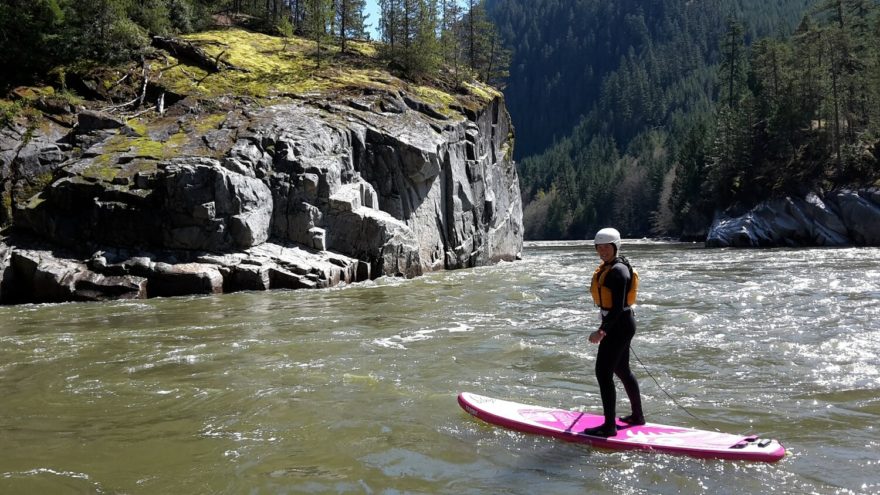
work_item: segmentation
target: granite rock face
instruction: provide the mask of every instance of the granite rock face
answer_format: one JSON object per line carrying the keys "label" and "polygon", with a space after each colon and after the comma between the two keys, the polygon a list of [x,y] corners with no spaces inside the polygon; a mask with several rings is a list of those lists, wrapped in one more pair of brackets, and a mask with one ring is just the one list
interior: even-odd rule
{"label": "granite rock face", "polygon": [[859,190],[837,190],[821,196],[812,193],[803,198],[781,198],[763,202],[742,215],[717,213],[706,240],[707,247],[771,247],[832,246],[880,246],[880,191],[873,189]]}
{"label": "granite rock face", "polygon": [[0,239],[0,302],[92,300],[287,288],[316,288],[388,276],[414,277],[431,271],[478,266],[522,256],[522,219],[519,186],[511,151],[513,131],[502,99],[498,98],[448,116],[410,95],[379,93],[344,99],[290,100],[270,106],[236,106],[213,118],[217,124],[202,125],[203,116],[169,112],[166,125],[138,131],[119,119],[88,110],[71,117],[69,129],[60,118],[31,133],[25,146],[14,127],[0,136],[5,212],[0,223],[12,224]]}

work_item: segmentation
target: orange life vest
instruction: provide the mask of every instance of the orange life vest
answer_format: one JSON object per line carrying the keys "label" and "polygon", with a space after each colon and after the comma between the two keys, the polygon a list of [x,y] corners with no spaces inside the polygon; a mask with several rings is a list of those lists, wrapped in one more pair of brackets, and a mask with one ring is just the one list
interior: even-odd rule
{"label": "orange life vest", "polygon": [[595,304],[604,310],[608,310],[612,309],[612,290],[604,285],[605,278],[616,263],[623,263],[629,270],[631,278],[627,288],[625,305],[629,307],[635,304],[639,283],[639,275],[625,258],[619,257],[609,264],[602,263],[598,266],[593,275],[590,288],[590,291]]}

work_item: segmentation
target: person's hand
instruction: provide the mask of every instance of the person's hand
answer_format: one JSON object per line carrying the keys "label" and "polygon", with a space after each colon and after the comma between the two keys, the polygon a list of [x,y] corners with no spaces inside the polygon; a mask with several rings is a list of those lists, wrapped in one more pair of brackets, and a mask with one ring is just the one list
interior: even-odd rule
{"label": "person's hand", "polygon": [[594,344],[598,344],[606,334],[603,329],[599,329],[599,330],[592,332],[589,337],[589,341]]}

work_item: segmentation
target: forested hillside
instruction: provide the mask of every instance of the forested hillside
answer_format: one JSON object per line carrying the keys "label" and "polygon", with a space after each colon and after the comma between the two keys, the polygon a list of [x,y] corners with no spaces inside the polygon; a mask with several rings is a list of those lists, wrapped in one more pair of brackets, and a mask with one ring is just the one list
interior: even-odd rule
{"label": "forested hillside", "polygon": [[490,11],[514,50],[510,81],[505,91],[516,124],[527,229],[529,238],[583,238],[605,224],[614,224],[629,235],[698,235],[708,226],[713,209],[807,188],[823,182],[842,183],[857,178],[869,180],[876,172],[876,159],[869,153],[875,134],[869,109],[877,108],[877,2],[860,0],[784,1],[690,1],[678,0],[587,2],[492,0]]}
{"label": "forested hillside", "polygon": [[374,0],[379,9],[379,18],[369,19],[366,0],[3,0],[0,4],[0,80],[0,92],[22,84],[48,84],[65,86],[67,77],[91,66],[108,66],[149,57],[157,37],[165,37],[223,27],[235,26],[287,38],[298,36],[307,38],[318,46],[313,55],[318,65],[333,62],[330,57],[347,53],[349,40],[363,40],[369,37],[370,27],[376,28],[381,38],[376,46],[389,68],[410,79],[441,80],[453,87],[470,78],[497,82],[506,75],[509,51],[503,48],[494,26],[487,18],[483,0]]}
{"label": "forested hillside", "polygon": [[[718,44],[727,16],[732,15],[747,25],[746,40],[790,31],[813,0],[788,0],[769,2],[762,0],[623,0],[614,2],[591,0],[488,0],[487,6],[503,37],[513,51],[509,80],[505,90],[511,112],[518,125],[518,158],[536,154],[571,133],[571,129],[600,102],[622,116],[638,115],[639,121],[617,122],[618,131],[629,136],[639,132],[646,121],[659,122],[667,108],[676,104],[661,101],[656,94],[693,73],[704,80],[710,76],[710,64],[718,59]],[[712,96],[703,86],[696,88],[681,88],[666,97],[678,100],[691,100],[689,92]],[[619,87],[625,81],[629,87]]]}

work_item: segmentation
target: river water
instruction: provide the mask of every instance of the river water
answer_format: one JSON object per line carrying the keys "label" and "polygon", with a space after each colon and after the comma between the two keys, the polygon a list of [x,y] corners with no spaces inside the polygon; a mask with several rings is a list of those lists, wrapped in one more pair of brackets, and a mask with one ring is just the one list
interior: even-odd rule
{"label": "river water", "polygon": [[[598,321],[585,289],[598,259],[588,243],[539,243],[526,245],[523,261],[404,280],[389,279],[320,291],[281,291],[127,302],[0,307],[0,494],[396,494],[773,493],[833,494],[880,493],[880,249],[705,250],[698,245],[635,240],[623,248],[642,275],[635,353],[647,369],[635,361],[649,421],[779,438],[791,453],[777,464],[704,460],[643,452],[613,452],[505,430],[479,422],[458,408],[456,394],[468,391],[529,403],[599,411],[600,401],[593,371],[596,348],[585,339]],[[619,412],[629,412],[621,388]]]}

